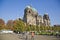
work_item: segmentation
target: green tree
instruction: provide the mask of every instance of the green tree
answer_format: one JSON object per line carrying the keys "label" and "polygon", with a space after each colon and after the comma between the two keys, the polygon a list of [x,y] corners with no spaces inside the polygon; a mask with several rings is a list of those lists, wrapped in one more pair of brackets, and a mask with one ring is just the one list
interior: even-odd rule
{"label": "green tree", "polygon": [[57,26],[52,29],[55,31],[60,31],[60,27],[58,26]]}
{"label": "green tree", "polygon": [[25,31],[25,23],[21,20],[15,20],[14,23],[14,27],[13,25],[14,29],[14,30],[22,32]]}
{"label": "green tree", "polygon": [[13,20],[8,20],[7,25],[6,23],[6,28],[12,30],[13,30]]}
{"label": "green tree", "polygon": [[26,23],[25,30],[26,31],[30,31],[31,30],[29,25],[27,24]]}

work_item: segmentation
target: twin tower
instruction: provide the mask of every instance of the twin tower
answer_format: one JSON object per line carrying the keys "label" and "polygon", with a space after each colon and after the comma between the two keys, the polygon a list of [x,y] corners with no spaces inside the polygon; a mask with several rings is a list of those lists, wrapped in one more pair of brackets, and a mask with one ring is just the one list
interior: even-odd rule
{"label": "twin tower", "polygon": [[44,16],[38,15],[38,13],[36,9],[31,6],[27,6],[24,10],[24,14],[23,21],[28,24],[31,25],[36,25],[41,26],[42,25],[46,26],[50,26],[50,22],[49,15],[48,14],[44,14]]}

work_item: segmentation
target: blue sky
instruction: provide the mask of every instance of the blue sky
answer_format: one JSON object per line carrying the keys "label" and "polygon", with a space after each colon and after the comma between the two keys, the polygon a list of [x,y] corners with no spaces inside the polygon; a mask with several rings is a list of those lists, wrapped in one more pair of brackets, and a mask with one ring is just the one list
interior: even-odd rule
{"label": "blue sky", "polygon": [[60,24],[60,0],[0,0],[0,18],[4,19],[6,23],[8,20],[12,20],[10,19],[14,20],[18,18],[23,18],[24,12],[24,10],[27,5],[31,5],[33,7],[38,11],[39,15],[43,15],[42,16],[46,13],[48,13],[50,17],[51,23],[51,25],[58,24]]}

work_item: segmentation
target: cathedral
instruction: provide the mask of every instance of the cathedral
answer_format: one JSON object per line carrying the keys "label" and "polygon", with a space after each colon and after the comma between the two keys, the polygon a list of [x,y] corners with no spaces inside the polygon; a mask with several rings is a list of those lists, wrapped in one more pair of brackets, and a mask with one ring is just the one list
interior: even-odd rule
{"label": "cathedral", "polygon": [[23,21],[28,24],[31,25],[36,25],[41,26],[42,25],[46,26],[50,26],[50,22],[49,15],[48,14],[44,14],[44,16],[38,15],[38,13],[36,9],[31,6],[26,6],[26,8],[24,10],[24,14]]}

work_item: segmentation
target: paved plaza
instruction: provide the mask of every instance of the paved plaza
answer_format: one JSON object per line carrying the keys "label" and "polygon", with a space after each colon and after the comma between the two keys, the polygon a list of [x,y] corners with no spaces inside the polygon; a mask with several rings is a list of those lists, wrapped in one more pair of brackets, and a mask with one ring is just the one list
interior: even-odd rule
{"label": "paved plaza", "polygon": [[[0,40],[26,40],[26,36],[25,38],[25,35],[20,34],[16,34],[12,33],[14,34],[0,34]],[[35,35],[34,40],[60,40],[60,38],[55,36],[51,36],[41,35]],[[28,35],[28,39],[27,40],[32,40],[31,39],[31,35]]]}

